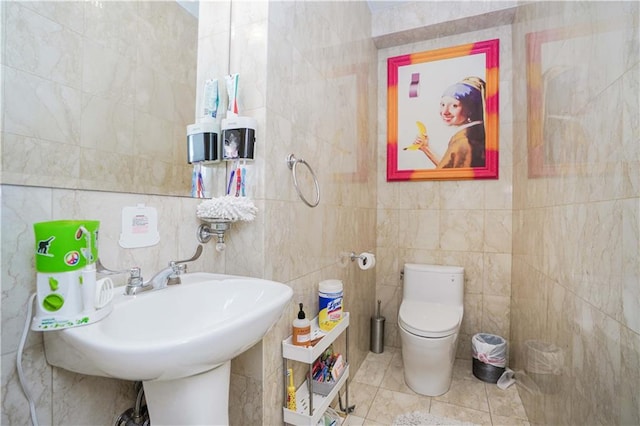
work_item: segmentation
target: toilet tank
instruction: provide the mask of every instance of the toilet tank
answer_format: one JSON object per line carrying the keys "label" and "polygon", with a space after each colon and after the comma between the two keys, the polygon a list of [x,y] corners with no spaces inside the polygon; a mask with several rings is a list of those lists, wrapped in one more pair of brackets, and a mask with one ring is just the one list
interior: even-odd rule
{"label": "toilet tank", "polygon": [[427,264],[404,264],[404,273],[403,299],[451,305],[463,305],[464,279],[464,268],[459,266],[425,265]]}

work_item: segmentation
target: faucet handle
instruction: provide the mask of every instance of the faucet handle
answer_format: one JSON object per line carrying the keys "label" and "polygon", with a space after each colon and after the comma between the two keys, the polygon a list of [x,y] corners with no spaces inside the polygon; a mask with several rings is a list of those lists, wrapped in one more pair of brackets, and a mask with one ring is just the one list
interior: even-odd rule
{"label": "faucet handle", "polygon": [[199,244],[196,249],[195,253],[191,258],[183,260],[169,262],[169,264],[172,268],[175,265],[179,264],[183,264],[185,263],[194,261],[198,259],[202,253],[203,249],[203,245]]}
{"label": "faucet handle", "polygon": [[170,262],[170,267],[172,268],[172,272],[167,278],[167,285],[181,284],[181,280],[180,275],[187,271],[187,265],[183,263],[177,264],[174,262]]}
{"label": "faucet handle", "polygon": [[129,276],[127,284],[129,286],[142,286],[143,284],[143,279],[141,275],[141,271],[139,267],[132,267],[129,272]]}

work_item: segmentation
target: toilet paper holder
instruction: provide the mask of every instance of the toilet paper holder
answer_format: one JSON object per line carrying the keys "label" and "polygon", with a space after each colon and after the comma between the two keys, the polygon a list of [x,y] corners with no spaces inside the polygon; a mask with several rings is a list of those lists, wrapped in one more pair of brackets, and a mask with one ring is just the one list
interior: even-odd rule
{"label": "toilet paper holder", "polygon": [[340,252],[338,259],[338,265],[341,267],[346,267],[349,259],[353,262],[357,262],[359,269],[366,270],[372,268],[375,264],[375,257],[374,253],[364,252],[357,254],[353,251],[349,253],[345,252]]}
{"label": "toilet paper holder", "polygon": [[349,255],[349,257],[352,262],[357,260],[360,259],[364,259],[365,257],[363,253],[359,254],[356,254],[356,253],[352,251]]}

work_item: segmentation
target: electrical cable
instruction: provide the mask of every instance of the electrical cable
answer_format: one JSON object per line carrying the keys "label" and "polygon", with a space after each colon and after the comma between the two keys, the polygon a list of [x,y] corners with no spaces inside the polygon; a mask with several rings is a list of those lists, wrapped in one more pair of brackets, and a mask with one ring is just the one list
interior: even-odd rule
{"label": "electrical cable", "polygon": [[33,302],[37,293],[33,293],[29,299],[27,307],[27,316],[21,339],[19,343],[16,362],[18,375],[23,392],[29,403],[32,426],[38,426],[37,414],[35,404],[28,389],[22,365],[22,358],[24,347],[29,330],[31,319]]}

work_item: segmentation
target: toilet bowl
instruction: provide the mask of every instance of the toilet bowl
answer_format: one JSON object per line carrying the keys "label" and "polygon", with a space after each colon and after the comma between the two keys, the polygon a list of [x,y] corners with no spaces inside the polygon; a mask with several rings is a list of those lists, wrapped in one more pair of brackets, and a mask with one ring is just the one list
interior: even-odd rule
{"label": "toilet bowl", "polygon": [[403,297],[398,316],[398,323],[400,332],[405,382],[414,392],[428,396],[438,396],[447,392],[451,383],[459,332],[463,314],[464,269],[462,267],[415,264],[404,264],[404,278]]}

